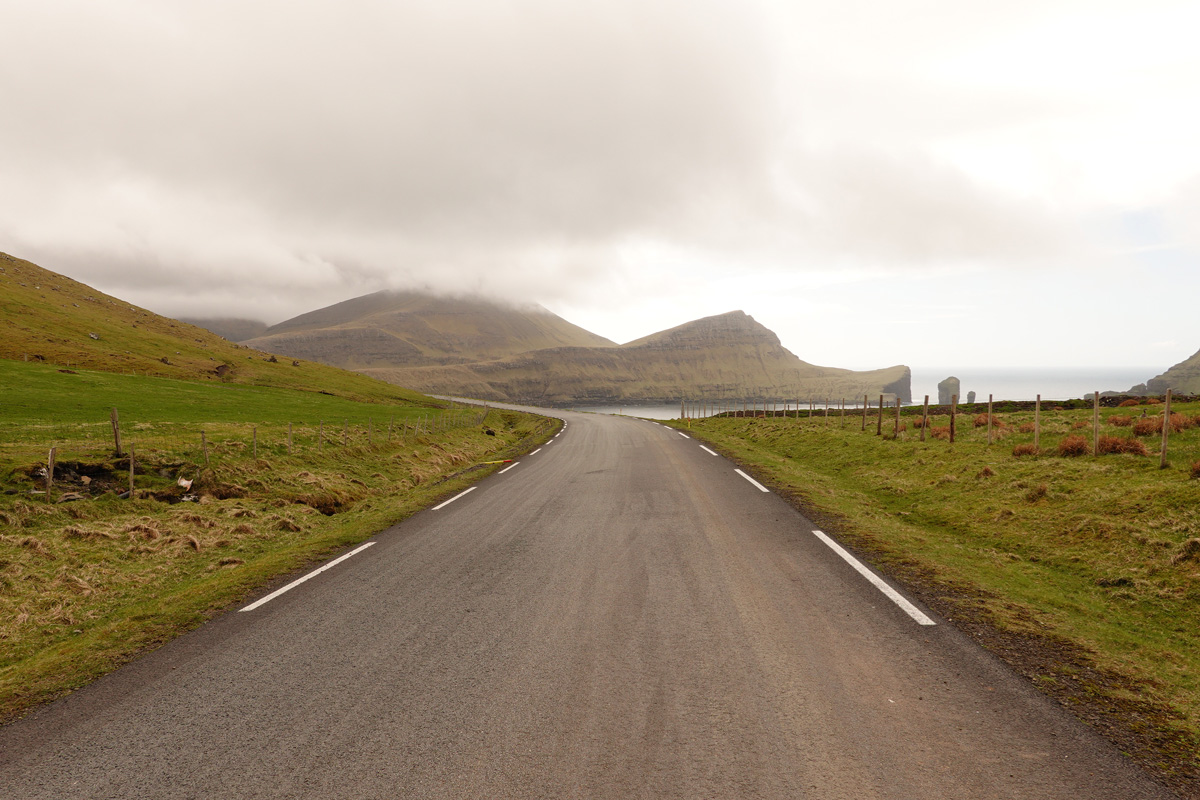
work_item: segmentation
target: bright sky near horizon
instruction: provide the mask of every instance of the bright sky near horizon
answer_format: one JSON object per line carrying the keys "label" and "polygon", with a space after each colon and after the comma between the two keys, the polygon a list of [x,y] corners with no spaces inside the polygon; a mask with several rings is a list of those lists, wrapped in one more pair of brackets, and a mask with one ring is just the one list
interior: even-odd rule
{"label": "bright sky near horizon", "polygon": [[1074,0],[969,1],[629,0],[352,0],[332,1],[0,0],[0,26],[9,34],[0,53],[0,249],[171,316],[232,316],[274,321],[382,288],[425,288],[535,302],[596,333],[623,342],[700,317],[741,308],[776,332],[789,349],[812,363],[863,369],[902,363],[972,367],[1062,365],[1168,367],[1200,348],[1200,52],[1197,2]]}

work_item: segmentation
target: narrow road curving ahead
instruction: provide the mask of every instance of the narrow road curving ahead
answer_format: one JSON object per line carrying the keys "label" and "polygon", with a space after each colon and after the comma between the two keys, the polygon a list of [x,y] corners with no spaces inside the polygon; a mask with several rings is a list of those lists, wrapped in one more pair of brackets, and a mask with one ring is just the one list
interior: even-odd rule
{"label": "narrow road curving ahead", "polygon": [[774,494],[686,435],[648,421],[555,411],[568,423],[558,438],[455,498],[393,527],[317,573],[268,593],[57,703],[0,730],[0,798],[1021,798],[1091,800],[1171,797],[1108,746],[964,636],[888,586]]}

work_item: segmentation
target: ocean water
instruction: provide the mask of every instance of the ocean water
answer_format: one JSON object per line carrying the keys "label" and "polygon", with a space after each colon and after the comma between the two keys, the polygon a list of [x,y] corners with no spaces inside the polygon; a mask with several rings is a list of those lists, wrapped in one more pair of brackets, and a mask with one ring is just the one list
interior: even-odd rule
{"label": "ocean water", "polygon": [[937,384],[949,376],[958,377],[961,383],[961,399],[965,401],[968,392],[975,391],[977,402],[987,400],[989,393],[997,400],[1034,400],[1040,394],[1043,400],[1064,400],[1083,397],[1088,393],[1110,391],[1123,392],[1166,371],[1167,365],[1146,367],[1061,367],[960,369],[943,367],[912,367],[912,395],[914,403],[922,402],[925,394],[929,394],[933,403],[937,401]]}
{"label": "ocean water", "polygon": [[[1133,367],[1075,367],[995,368],[963,369],[940,367],[912,367],[912,394],[915,405],[923,402],[924,395],[929,394],[932,402],[937,402],[937,384],[949,376],[959,377],[964,403],[968,392],[975,391],[977,402],[985,402],[991,393],[996,400],[1034,400],[1040,394],[1043,400],[1064,400],[1081,397],[1097,390],[1122,392],[1165,371],[1168,366]],[[576,406],[572,410],[611,414],[621,414],[652,419],[674,419],[680,416],[680,407],[678,403],[670,405]],[[784,408],[782,399],[778,408]]]}

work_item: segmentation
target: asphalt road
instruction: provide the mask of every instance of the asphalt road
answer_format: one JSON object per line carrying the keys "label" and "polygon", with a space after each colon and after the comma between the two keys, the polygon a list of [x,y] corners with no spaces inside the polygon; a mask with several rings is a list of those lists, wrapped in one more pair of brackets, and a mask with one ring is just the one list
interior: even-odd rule
{"label": "asphalt road", "polygon": [[563,412],[569,425],[557,439],[447,505],[421,513],[371,539],[376,543],[250,611],[233,610],[118,672],[0,731],[0,798],[371,798],[1022,798],[1088,800],[1170,797],[1099,739],[943,620],[922,625],[813,534],[814,526],[772,493],[765,493],[695,441],[652,422]]}

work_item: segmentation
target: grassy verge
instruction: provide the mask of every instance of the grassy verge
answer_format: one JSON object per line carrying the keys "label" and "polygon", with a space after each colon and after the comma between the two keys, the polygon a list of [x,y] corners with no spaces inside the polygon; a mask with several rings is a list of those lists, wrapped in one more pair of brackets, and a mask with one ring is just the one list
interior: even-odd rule
{"label": "grassy verge", "polygon": [[[923,601],[967,631],[1172,786],[1196,793],[1200,784],[1200,479],[1200,404],[1176,405],[1180,430],[1170,437],[1170,468],[1159,469],[1159,434],[1133,435],[1144,409],[1152,421],[1157,408],[1104,410],[1104,435],[1144,444],[1148,454],[1091,455],[1091,410],[1042,411],[1039,452],[1021,457],[1013,452],[1033,448],[1032,411],[1004,413],[989,447],[985,427],[974,428],[974,413],[958,416],[956,443],[931,436],[920,442],[919,418],[905,416],[899,435],[889,418],[880,437],[872,420],[864,433],[860,419],[730,418],[691,421],[691,432],[743,464],[920,596]],[[949,419],[932,418],[930,431],[944,435]],[[1079,438],[1088,454],[1070,457],[1059,451],[1079,451]]]}
{"label": "grassy verge", "polygon": [[[86,407],[75,408],[79,376],[52,372],[34,380],[46,412],[13,402],[0,409],[0,624],[0,721],[11,720],[29,709],[80,686],[198,624],[257,590],[270,580],[366,538],[495,469],[484,462],[507,458],[533,448],[557,430],[558,422],[515,412],[402,406],[387,408],[387,420],[397,420],[390,437],[382,420],[367,442],[367,418],[381,419],[381,405],[256,387],[224,387],[140,377],[95,375],[96,383],[116,381],[113,397],[88,398]],[[136,489],[131,500],[117,497],[127,486],[128,460],[113,457],[110,424],[92,422],[114,398],[128,410],[129,439],[138,441]],[[67,494],[81,498],[71,502],[48,502],[36,470],[44,464],[45,448],[28,449],[30,437],[46,442],[48,432],[63,454],[51,500]],[[315,440],[316,426],[292,424],[292,447],[287,444],[287,422],[301,415],[351,420],[352,430],[340,423],[324,443]],[[194,435],[201,428],[208,432],[208,465]],[[213,393],[204,404],[190,399],[195,391]],[[28,462],[26,451],[40,454],[42,461]],[[177,484],[181,475],[193,481],[188,489]],[[258,428],[257,457],[250,427]],[[227,400],[232,390],[241,403]]]}

